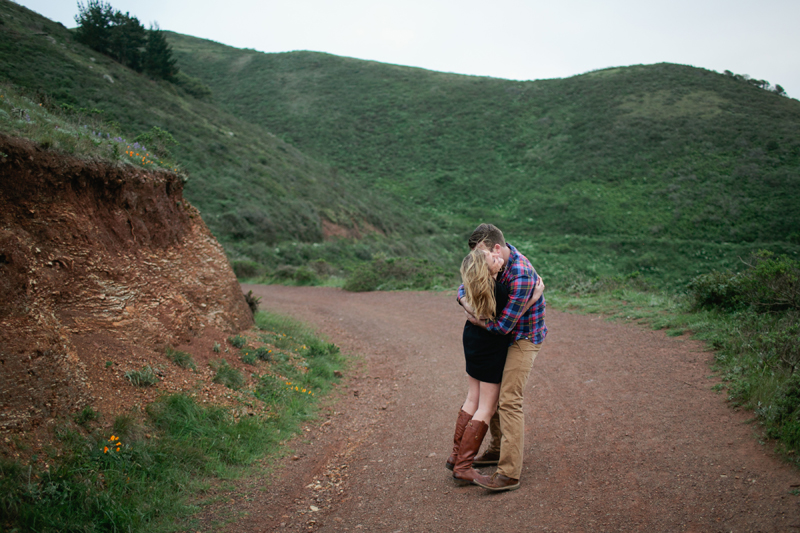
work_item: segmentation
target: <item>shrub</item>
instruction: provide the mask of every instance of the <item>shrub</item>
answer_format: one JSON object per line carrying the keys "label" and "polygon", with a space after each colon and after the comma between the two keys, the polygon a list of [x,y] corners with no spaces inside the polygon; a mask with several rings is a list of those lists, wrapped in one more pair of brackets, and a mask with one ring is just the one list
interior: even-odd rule
{"label": "shrub", "polygon": [[751,306],[760,311],[774,312],[800,308],[800,263],[785,256],[776,256],[770,252],[762,251],[751,256],[747,270],[740,273],[714,271],[694,278],[688,285],[688,289],[694,298],[695,306],[699,308],[730,311]]}
{"label": "shrub", "polygon": [[335,355],[339,355],[339,347],[332,343],[325,342],[317,339],[313,339],[308,341],[307,347],[304,352],[304,355],[311,358],[315,357]]}
{"label": "shrub", "polygon": [[138,387],[143,387],[155,385],[159,380],[154,370],[148,365],[139,370],[128,371],[124,375],[126,379],[128,379],[131,384]]}
{"label": "shrub", "polygon": [[729,271],[723,272],[714,271],[696,277],[688,284],[688,291],[693,297],[695,307],[701,309],[710,309],[733,310],[742,306],[743,302],[744,286],[742,277]]}
{"label": "shrub", "polygon": [[745,294],[750,303],[758,308],[769,311],[778,311],[790,309],[800,309],[800,262],[791,259],[786,256],[776,256],[770,252],[762,251],[752,256],[746,276],[747,280]]}
{"label": "shrub", "polygon": [[256,354],[246,351],[241,354],[240,359],[243,363],[250,365],[255,365],[258,360]]}
{"label": "shrub", "polygon": [[89,422],[99,419],[100,414],[91,407],[87,405],[79,412],[72,417],[76,424],[80,425],[84,425]]}
{"label": "shrub", "polygon": [[237,336],[232,336],[228,338],[228,342],[233,346],[237,348],[242,348],[246,343],[247,339],[244,337],[240,335],[235,335]]}
{"label": "shrub", "polygon": [[165,349],[166,356],[174,363],[181,368],[186,368],[196,370],[196,366],[194,361],[192,355],[186,352],[177,350],[168,345],[167,345]]}
{"label": "shrub", "polygon": [[345,283],[343,289],[352,292],[361,292],[378,290],[415,289],[428,289],[433,287],[436,281],[442,280],[448,277],[444,271],[431,265],[428,261],[411,258],[394,258],[376,257],[369,263],[359,265]]}
{"label": "shrub", "polygon": [[218,383],[235,390],[241,388],[244,384],[245,381],[241,373],[236,369],[228,364],[227,361],[221,360],[212,364],[212,368],[217,372],[212,381]]}
{"label": "shrub", "polygon": [[280,404],[286,399],[289,393],[287,384],[282,380],[273,376],[265,375],[260,378],[258,383],[255,388],[254,393],[256,397],[268,403],[275,404]]}
{"label": "shrub", "polygon": [[259,360],[264,361],[268,361],[272,359],[272,350],[265,347],[258,347],[252,354]]}
{"label": "shrub", "polygon": [[232,262],[232,267],[237,278],[241,279],[256,278],[264,275],[265,271],[264,267],[260,264],[256,262],[248,260],[236,260]]}
{"label": "shrub", "polygon": [[800,373],[794,373],[783,385],[774,402],[770,408],[761,410],[768,428],[767,433],[769,437],[778,439],[790,450],[800,450]]}
{"label": "shrub", "polygon": [[247,303],[253,315],[258,311],[261,298],[253,295],[252,290],[251,290],[246,294],[244,295]]}

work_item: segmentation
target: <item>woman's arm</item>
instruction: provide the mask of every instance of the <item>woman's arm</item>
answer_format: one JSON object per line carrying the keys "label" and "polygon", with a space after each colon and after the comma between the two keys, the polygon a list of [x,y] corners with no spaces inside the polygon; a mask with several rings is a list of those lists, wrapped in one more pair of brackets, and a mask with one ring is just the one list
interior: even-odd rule
{"label": "woman's arm", "polygon": [[531,297],[524,307],[524,312],[526,312],[540,299],[543,294],[545,287],[541,276],[539,276],[533,292]]}

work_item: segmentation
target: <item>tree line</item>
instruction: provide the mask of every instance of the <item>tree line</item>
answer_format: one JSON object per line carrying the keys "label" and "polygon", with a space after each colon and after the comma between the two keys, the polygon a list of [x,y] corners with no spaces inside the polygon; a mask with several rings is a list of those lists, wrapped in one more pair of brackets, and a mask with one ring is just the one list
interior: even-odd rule
{"label": "tree line", "polygon": [[724,74],[737,80],[738,81],[742,81],[759,88],[772,92],[781,96],[787,96],[787,94],[781,85],[777,84],[773,87],[768,80],[759,80],[752,78],[746,74],[736,74],[729,70],[725,70]]}
{"label": "tree line", "polygon": [[171,80],[178,74],[177,60],[172,57],[172,50],[164,34],[154,22],[148,31],[135,16],[114,9],[109,3],[98,0],[88,0],[86,5],[78,1],[79,14],[75,16],[77,24],[76,40],[112,58],[138,72],[144,72],[153,77]]}

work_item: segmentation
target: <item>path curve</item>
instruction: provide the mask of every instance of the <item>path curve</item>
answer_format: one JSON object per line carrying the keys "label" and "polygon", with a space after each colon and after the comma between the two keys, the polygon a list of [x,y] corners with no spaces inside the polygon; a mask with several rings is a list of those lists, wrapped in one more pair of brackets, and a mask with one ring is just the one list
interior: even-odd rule
{"label": "path curve", "polygon": [[451,446],[452,428],[466,389],[460,335],[464,320],[451,293],[426,292],[349,293],[333,288],[244,285],[261,299],[262,309],[289,315],[313,325],[347,353],[361,354],[364,359],[350,370],[335,402],[322,409],[322,419],[308,426],[303,438],[294,439],[292,456],[282,459],[264,487],[260,479],[240,485],[225,507],[239,516],[224,527],[224,531],[358,531],[397,532],[626,531],[689,532],[800,531],[800,497],[791,494],[800,484],[800,472],[776,458],[756,438],[750,415],[730,409],[722,395],[711,390],[710,355],[698,341],[676,338],[632,324],[610,322],[597,315],[577,315],[547,310],[548,336],[535,364],[525,395],[526,430],[525,461],[520,490],[496,495],[474,486],[456,487],[443,465]]}

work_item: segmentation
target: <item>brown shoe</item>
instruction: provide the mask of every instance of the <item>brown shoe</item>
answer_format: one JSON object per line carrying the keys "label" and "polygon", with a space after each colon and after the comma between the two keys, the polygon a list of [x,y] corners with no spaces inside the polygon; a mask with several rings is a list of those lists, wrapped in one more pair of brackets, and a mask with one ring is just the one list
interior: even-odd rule
{"label": "brown shoe", "polygon": [[472,464],[475,457],[485,435],[488,430],[488,425],[481,421],[473,419],[466,425],[459,448],[456,462],[454,466],[453,473],[454,479],[464,482],[473,482],[477,479],[486,477],[473,469]]}
{"label": "brown shoe", "polygon": [[475,458],[473,462],[473,466],[495,466],[499,463],[499,459],[500,455],[499,451],[487,450],[484,453]]}
{"label": "brown shoe", "polygon": [[472,416],[467,413],[462,408],[459,412],[455,429],[453,441],[454,445],[452,453],[446,462],[446,468],[452,471],[457,460],[458,451],[465,428],[468,422],[471,420]]}
{"label": "brown shoe", "polygon": [[511,478],[497,472],[496,471],[486,483],[483,479],[475,480],[474,483],[486,489],[494,492],[507,491],[518,489],[520,487],[520,483],[518,479]]}

